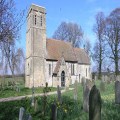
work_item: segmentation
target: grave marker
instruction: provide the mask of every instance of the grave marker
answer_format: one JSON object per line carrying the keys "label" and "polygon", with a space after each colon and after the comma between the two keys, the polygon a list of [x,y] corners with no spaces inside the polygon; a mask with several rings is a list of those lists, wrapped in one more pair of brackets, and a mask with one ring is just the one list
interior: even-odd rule
{"label": "grave marker", "polygon": [[25,115],[25,109],[22,107],[21,106],[19,113],[19,120],[23,120]]}
{"label": "grave marker", "polygon": [[91,90],[90,92],[89,99],[89,120],[101,120],[101,98],[99,90],[97,89],[95,85],[94,85]]}
{"label": "grave marker", "polygon": [[51,120],[57,120],[57,107],[55,103],[53,103],[51,107],[52,114],[51,115]]}
{"label": "grave marker", "polygon": [[120,104],[120,81],[116,81],[115,84],[115,102],[116,104]]}
{"label": "grave marker", "polygon": [[81,81],[83,82],[81,82],[82,86],[84,86],[86,82],[85,76],[84,78],[83,76]]}
{"label": "grave marker", "polygon": [[61,91],[59,85],[57,87],[57,93],[58,101],[61,105],[62,101],[61,96]]}
{"label": "grave marker", "polygon": [[89,99],[90,87],[88,85],[84,85],[83,90],[83,108],[85,112],[89,112]]}
{"label": "grave marker", "polygon": [[34,111],[37,112],[38,110],[38,102],[36,98],[35,102]]}

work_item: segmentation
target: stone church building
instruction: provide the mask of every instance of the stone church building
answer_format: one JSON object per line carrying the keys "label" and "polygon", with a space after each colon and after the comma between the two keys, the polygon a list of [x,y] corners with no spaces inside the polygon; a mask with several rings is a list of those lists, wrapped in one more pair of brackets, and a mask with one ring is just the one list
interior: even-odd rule
{"label": "stone church building", "polygon": [[90,79],[91,74],[90,69],[90,60],[87,54],[84,49],[77,48],[73,48],[71,44],[71,43],[53,39],[50,39],[46,37],[46,12],[45,8],[37,5],[32,4],[28,12],[27,19],[26,43],[26,54],[25,73],[25,86],[30,88],[34,87],[45,86],[45,83],[48,82],[48,86],[52,86],[56,87],[58,85],[62,87],[69,86],[69,85],[74,83],[76,79],[79,83],[83,77],[86,78]]}

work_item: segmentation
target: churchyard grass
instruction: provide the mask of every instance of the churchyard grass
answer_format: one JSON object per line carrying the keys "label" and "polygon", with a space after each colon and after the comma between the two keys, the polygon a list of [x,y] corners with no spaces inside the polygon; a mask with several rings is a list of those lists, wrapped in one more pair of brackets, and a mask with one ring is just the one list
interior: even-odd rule
{"label": "churchyard grass", "polygon": [[[26,88],[22,88],[21,87],[20,92],[18,92],[15,90],[9,88],[9,89],[6,88],[5,90],[1,90],[0,93],[0,98],[14,97],[18,96],[22,96],[31,95],[32,93],[32,89]],[[39,88],[34,88],[34,90],[35,94],[42,93],[43,93],[43,87],[37,87]],[[51,86],[51,91],[56,91],[56,88],[52,87]]]}
{"label": "churchyard grass", "polygon": [[[2,89],[1,86],[0,87],[0,98],[14,97],[18,96],[22,96],[31,95],[32,93],[32,87],[31,89],[29,88],[25,88],[24,77],[15,77],[14,81],[13,78],[9,77],[11,78],[4,78],[6,79],[0,78],[0,85],[1,85],[2,82]],[[34,93],[37,93],[35,94],[39,93],[43,93],[43,87],[37,87],[39,88],[34,88]],[[56,91],[56,88],[52,87],[51,86],[51,91]],[[17,84],[14,86],[10,85],[13,83]],[[16,89],[19,88],[19,90]]]}
{"label": "churchyard grass", "polygon": [[[115,89],[114,91],[115,87],[115,82],[114,81],[110,83],[109,84],[105,82],[105,91],[100,91],[100,92],[101,96],[101,98],[105,101],[110,101],[114,102],[115,94]],[[100,82],[102,81],[98,80],[95,82],[95,84],[99,90],[100,90]]]}
{"label": "churchyard grass", "polygon": [[[35,98],[38,100],[38,108],[37,113],[31,105],[31,98],[27,98],[19,101],[8,102],[0,103],[0,120],[4,120],[8,118],[10,119],[8,120],[17,120],[19,115],[19,111],[20,107],[24,107],[26,111],[30,113],[33,119],[34,120],[50,120],[51,112],[51,105],[52,103],[56,103],[57,107],[57,115],[58,120],[88,120],[88,113],[84,112],[83,107],[83,90],[82,85],[78,84],[78,97],[76,101],[74,99],[74,94],[73,96],[74,91],[67,91],[64,93],[62,93],[62,103],[61,105],[58,101],[57,103],[57,96],[55,95],[48,96],[47,98],[46,113],[44,119],[43,116],[43,97],[39,97]],[[119,120],[120,118],[119,112],[120,110],[120,106],[115,104],[114,99],[114,81],[113,83],[107,84],[105,84],[105,90],[104,92],[100,92],[102,100],[102,103],[101,120]],[[98,81],[94,84],[96,84],[98,89],[99,89],[99,82],[101,81]],[[70,86],[73,87],[75,86]]]}

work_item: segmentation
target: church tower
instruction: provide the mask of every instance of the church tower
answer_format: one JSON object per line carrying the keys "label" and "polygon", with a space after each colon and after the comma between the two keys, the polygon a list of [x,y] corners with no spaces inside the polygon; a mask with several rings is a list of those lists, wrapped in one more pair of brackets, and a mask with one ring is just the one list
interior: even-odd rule
{"label": "church tower", "polygon": [[30,88],[34,87],[43,86],[45,83],[45,62],[46,44],[46,12],[45,8],[37,5],[32,4],[28,12],[27,19],[27,23],[26,40],[26,55],[25,72],[25,86]]}

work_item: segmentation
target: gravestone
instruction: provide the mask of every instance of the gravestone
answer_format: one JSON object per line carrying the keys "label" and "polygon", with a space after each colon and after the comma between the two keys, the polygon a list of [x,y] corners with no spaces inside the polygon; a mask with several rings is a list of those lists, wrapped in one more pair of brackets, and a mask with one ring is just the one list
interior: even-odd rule
{"label": "gravestone", "polygon": [[32,116],[30,114],[26,114],[25,119],[22,120],[32,120]]}
{"label": "gravestone", "polygon": [[19,92],[20,92],[20,86],[17,85],[16,87],[16,91]]}
{"label": "gravestone", "polygon": [[89,99],[90,87],[88,85],[84,85],[83,90],[83,109],[85,112],[89,112]]}
{"label": "gravestone", "polygon": [[87,79],[86,78],[86,83],[85,84],[89,86],[91,89],[94,84],[92,81],[93,80]]}
{"label": "gravestone", "polygon": [[53,103],[51,107],[52,114],[51,115],[51,120],[57,120],[57,107],[55,103]]}
{"label": "gravestone", "polygon": [[38,110],[38,102],[36,98],[35,102],[34,111],[37,112]]}
{"label": "gravestone", "polygon": [[91,90],[90,92],[89,99],[89,120],[101,120],[101,98],[99,90],[97,89],[95,85],[94,85]]}
{"label": "gravestone", "polygon": [[78,100],[77,99],[78,94],[77,96],[78,93],[78,89],[77,91],[78,84],[77,80],[75,80],[74,87],[74,100]]}
{"label": "gravestone", "polygon": [[32,116],[30,114],[27,120],[32,120]]}
{"label": "gravestone", "polygon": [[105,82],[102,80],[101,79],[100,86],[100,91],[103,92],[105,91]]}
{"label": "gravestone", "polygon": [[25,109],[22,107],[21,106],[19,113],[19,120],[32,120],[32,116],[28,113],[29,114],[26,114]]}
{"label": "gravestone", "polygon": [[58,101],[61,105],[62,101],[61,96],[61,91],[59,85],[57,87],[57,95]]}
{"label": "gravestone", "polygon": [[91,82],[92,82],[92,85],[95,85],[95,80],[93,78]]}
{"label": "gravestone", "polygon": [[34,95],[34,87],[32,87],[32,97],[31,102],[31,106],[34,107],[35,103],[35,102],[34,98],[35,100]]}
{"label": "gravestone", "polygon": [[81,82],[81,83],[83,87],[86,83],[86,81],[85,77],[82,77]]}
{"label": "gravestone", "polygon": [[120,104],[120,81],[116,81],[115,84],[115,102],[116,104]]}
{"label": "gravestone", "polygon": [[19,113],[19,120],[23,120],[25,116],[25,109],[22,107],[21,106]]}

